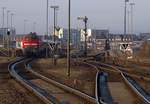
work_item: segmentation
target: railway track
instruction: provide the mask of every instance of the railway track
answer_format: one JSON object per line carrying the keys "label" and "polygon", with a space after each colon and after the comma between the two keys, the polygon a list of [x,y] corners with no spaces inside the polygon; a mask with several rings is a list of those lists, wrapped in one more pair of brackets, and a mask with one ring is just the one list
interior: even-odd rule
{"label": "railway track", "polygon": [[[117,72],[117,69],[135,78],[141,79],[141,78],[145,80],[150,81],[149,75],[150,74],[146,72],[142,72],[145,74],[138,73],[140,72],[134,73],[133,73],[129,71],[127,71],[127,68],[125,68],[118,66],[116,66],[115,64],[114,69],[115,67]],[[111,65],[113,64],[109,64],[107,65]]]}
{"label": "railway track", "polygon": [[97,99],[97,104],[114,104],[114,102],[110,93],[110,91],[108,87],[107,78],[107,73],[101,72],[96,65],[86,62],[78,61],[81,63],[91,66],[97,70],[96,79],[95,93],[96,101]]}
{"label": "railway track", "polygon": [[[131,97],[132,95],[132,98],[137,98],[134,100],[136,101],[132,103],[137,104],[137,103],[142,104],[140,103],[145,104],[146,103],[150,104],[150,98],[149,100],[150,95],[144,90],[142,89],[140,85],[133,80],[132,77],[131,77],[126,73],[125,73],[120,70],[116,68],[106,64],[106,65],[102,63],[102,64],[95,62],[90,61],[90,62],[87,63],[90,64],[98,68],[96,69],[102,71],[101,69],[108,70],[105,72],[107,72],[111,71],[109,75],[113,74],[111,73],[116,73],[120,74],[120,77],[118,77],[118,82],[125,83],[126,87],[127,85],[126,90],[127,92],[128,90],[128,94],[129,92]],[[115,92],[110,90],[116,90],[112,88],[114,88],[114,84],[113,86],[109,83],[108,81],[109,85],[106,86],[106,85],[103,87],[107,89],[107,86],[112,86],[112,87],[109,88],[109,89],[112,93],[114,92],[115,94]],[[122,78],[122,81],[119,81],[120,78]],[[107,95],[107,98],[111,97]],[[110,68],[112,69],[114,70],[110,70]],[[104,96],[102,99],[104,100]],[[118,76],[113,75],[116,77]],[[109,103],[111,104],[113,102]],[[109,78],[112,79],[114,78]],[[112,95],[113,98],[113,93]],[[98,82],[97,84],[99,84]],[[122,102],[121,104],[123,104]],[[139,97],[136,97],[137,96]]]}
{"label": "railway track", "polygon": [[4,49],[5,48],[0,48],[0,55],[3,56],[8,57],[8,50]]}
{"label": "railway track", "polygon": [[34,72],[36,71],[32,69],[30,65],[31,60],[30,60],[26,63],[26,67],[28,70],[29,71],[33,74],[39,77],[45,81],[52,84],[53,85],[61,89],[63,89],[68,92],[76,96],[77,97],[79,98],[76,100],[80,101],[78,100],[81,99],[84,101],[82,103],[78,102],[80,103],[76,102],[70,104],[95,104],[96,102],[95,98],[92,97],[78,90],[72,88],[68,86],[56,81],[45,76],[37,72]]}
{"label": "railway track", "polygon": [[37,74],[27,71],[27,69],[25,68],[20,69],[19,64],[23,64],[23,63],[28,60],[25,59],[20,59],[14,62],[9,65],[9,71],[12,77],[13,77],[28,89],[34,93],[36,95],[43,101],[47,104],[95,104],[96,102],[94,98],[89,97],[89,96],[84,94],[66,86],[56,82],[53,80],[47,78],[43,76],[40,76]]}
{"label": "railway track", "polygon": [[99,104],[113,104],[113,102],[114,102],[110,93],[110,90],[108,89],[107,78],[107,73],[99,72],[97,72],[96,83],[97,81],[96,88],[96,98]]}

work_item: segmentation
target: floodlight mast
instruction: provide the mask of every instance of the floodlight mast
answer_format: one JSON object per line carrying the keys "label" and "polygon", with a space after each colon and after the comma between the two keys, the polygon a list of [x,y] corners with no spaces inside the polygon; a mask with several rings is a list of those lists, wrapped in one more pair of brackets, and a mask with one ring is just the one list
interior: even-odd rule
{"label": "floodlight mast", "polygon": [[133,21],[133,8],[135,4],[136,3],[130,3],[131,9],[131,30],[132,40],[133,42],[133,33],[134,35],[133,30],[133,26],[134,28]]}
{"label": "floodlight mast", "polygon": [[127,18],[126,20],[127,16],[127,2],[129,2],[129,0],[125,0],[124,13],[124,35],[128,34],[126,32],[127,28],[126,30],[127,26],[126,25],[127,23],[126,22]]}
{"label": "floodlight mast", "polygon": [[2,25],[3,32],[2,30],[3,36],[3,48],[5,44],[5,36],[3,35],[5,35],[4,31],[5,19],[5,11],[6,7],[4,7],[2,8],[3,12],[3,16]]}

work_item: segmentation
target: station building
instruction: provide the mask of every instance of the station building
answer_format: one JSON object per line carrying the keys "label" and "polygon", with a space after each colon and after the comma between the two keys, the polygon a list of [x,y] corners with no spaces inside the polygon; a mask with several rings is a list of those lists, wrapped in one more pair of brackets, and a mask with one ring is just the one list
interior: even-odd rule
{"label": "station building", "polygon": [[[103,50],[105,45],[106,37],[108,37],[109,31],[110,30],[106,30],[92,29],[87,29],[87,48],[90,49]],[[85,34],[84,29],[71,29],[71,37],[70,35],[71,41],[71,47],[73,48],[80,49],[84,49],[85,38]],[[64,48],[65,46],[66,48],[68,36],[68,29],[66,29],[62,28],[57,35],[57,38],[58,36]]]}

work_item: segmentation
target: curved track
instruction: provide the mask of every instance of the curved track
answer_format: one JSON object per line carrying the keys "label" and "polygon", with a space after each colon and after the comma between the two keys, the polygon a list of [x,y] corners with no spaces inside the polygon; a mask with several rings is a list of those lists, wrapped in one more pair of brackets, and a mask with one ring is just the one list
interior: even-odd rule
{"label": "curved track", "polygon": [[111,95],[110,91],[108,87],[107,78],[107,76],[108,78],[107,73],[105,73],[99,70],[97,66],[97,65],[86,62],[81,62],[80,60],[80,63],[86,64],[90,66],[91,66],[97,70],[96,79],[95,93],[97,104],[114,104],[114,102]]}
{"label": "curved track", "polygon": [[97,78],[96,83],[97,83],[96,86],[96,95],[98,102],[98,103],[103,104],[113,104],[113,100],[111,95],[110,92],[109,87],[108,89],[107,77],[107,73],[102,72],[98,72],[97,75],[96,80]]}
{"label": "curved track", "polygon": [[24,63],[26,60],[27,59],[20,59],[14,62],[9,65],[9,71],[12,77],[13,77],[28,89],[31,91],[47,104],[95,104],[95,99],[90,97],[89,96],[68,87],[58,83],[53,80],[47,78],[43,76],[40,76],[34,73],[30,73],[26,68],[19,69],[21,68],[19,65]]}
{"label": "curved track", "polygon": [[[33,70],[32,69],[30,65],[30,62],[33,60],[29,60],[28,62],[27,60],[26,67],[28,70],[28,71],[37,76],[43,80],[49,83],[50,83],[56,87],[57,87],[66,91],[70,93],[78,98],[76,102],[75,103],[72,99],[73,102],[69,104],[95,104],[96,102],[95,98],[92,97],[84,93],[70,87],[66,85],[60,83],[56,81],[46,77],[45,76],[41,74],[36,72]],[[80,99],[84,101],[80,102]]]}
{"label": "curved track", "polygon": [[59,101],[55,98],[47,93],[46,91],[32,83],[31,80],[29,80],[23,76],[22,75],[16,67],[17,67],[17,65],[24,63],[25,59],[26,60],[25,58],[20,58],[22,59],[19,59],[11,63],[8,68],[10,73],[13,78],[14,78],[23,85],[29,90],[31,91],[36,95],[42,100],[46,103],[49,104],[59,104]]}
{"label": "curved track", "polygon": [[[105,70],[115,72],[121,73],[120,74],[127,86],[131,88],[131,89],[138,97],[138,98],[142,99],[143,103],[145,102],[146,103],[150,104],[150,94],[148,93],[143,89],[141,87],[136,81],[132,79],[133,78],[129,76],[128,73],[123,72],[115,67],[112,66],[107,64],[95,62],[89,62],[89,63],[98,67],[101,69],[102,68]],[[110,70],[111,69],[113,70]]]}

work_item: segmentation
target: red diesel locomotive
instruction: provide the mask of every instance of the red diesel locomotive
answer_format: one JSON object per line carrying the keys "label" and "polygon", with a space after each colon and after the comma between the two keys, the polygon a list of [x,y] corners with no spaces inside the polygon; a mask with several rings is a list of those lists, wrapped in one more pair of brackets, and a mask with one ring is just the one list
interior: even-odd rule
{"label": "red diesel locomotive", "polygon": [[40,53],[41,49],[40,48],[41,44],[41,40],[39,38],[36,33],[31,33],[25,36],[21,39],[19,40],[20,39],[16,40],[16,48],[21,49],[23,54],[23,55],[30,56],[35,56],[36,54],[36,56]]}

